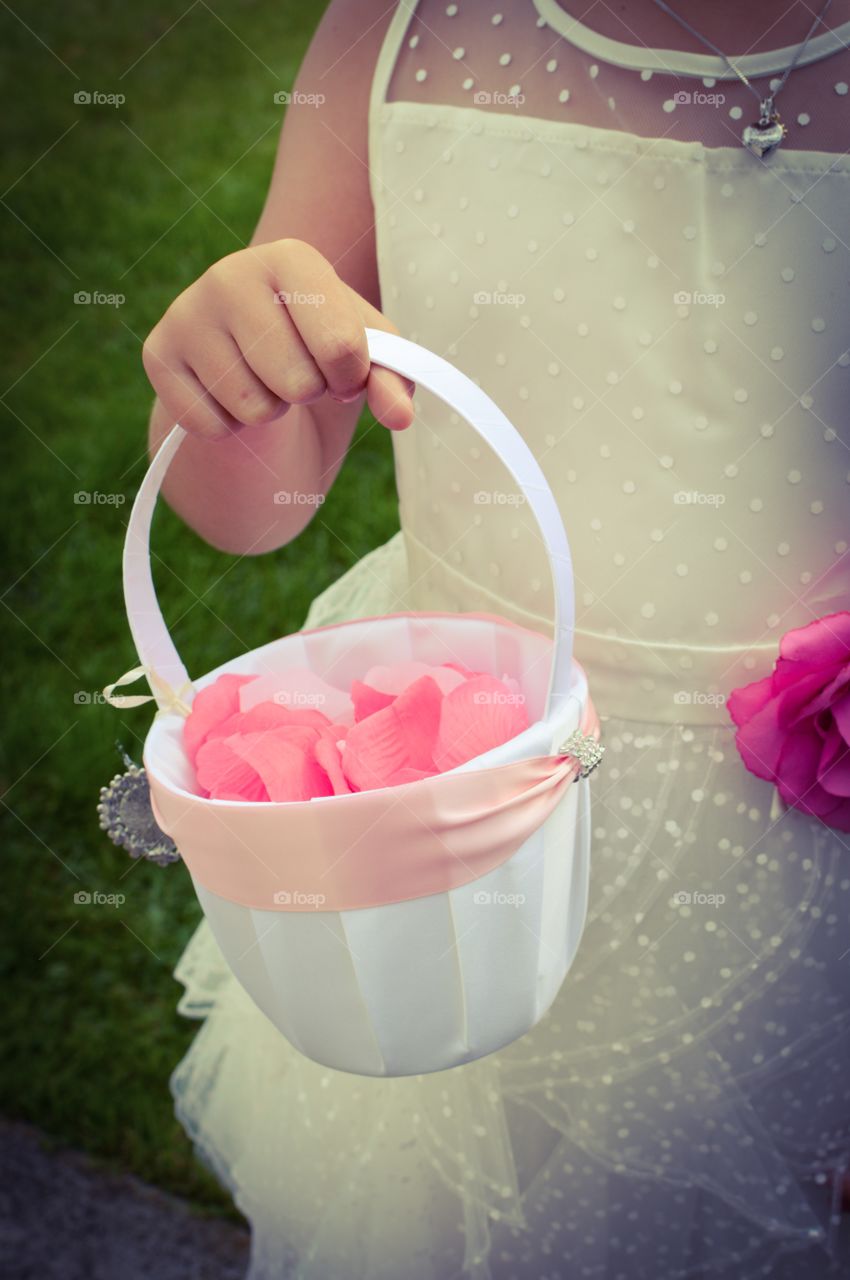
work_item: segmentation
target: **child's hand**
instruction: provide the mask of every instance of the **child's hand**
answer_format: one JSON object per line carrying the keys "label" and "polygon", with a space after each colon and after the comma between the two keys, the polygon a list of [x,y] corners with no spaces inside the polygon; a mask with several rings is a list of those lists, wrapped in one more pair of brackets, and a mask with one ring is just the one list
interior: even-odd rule
{"label": "child's hand", "polygon": [[394,372],[370,364],[364,329],[370,327],[398,332],[380,312],[340,279],[332,265],[312,246],[297,239],[285,239],[241,250],[217,262],[175,300],[147,339],[143,351],[144,368],[169,418],[194,434],[207,438],[228,435],[244,426],[258,426],[282,417],[292,405],[312,404],[325,396],[343,404],[366,395],[374,416],[389,429],[405,429],[413,419],[412,383]]}

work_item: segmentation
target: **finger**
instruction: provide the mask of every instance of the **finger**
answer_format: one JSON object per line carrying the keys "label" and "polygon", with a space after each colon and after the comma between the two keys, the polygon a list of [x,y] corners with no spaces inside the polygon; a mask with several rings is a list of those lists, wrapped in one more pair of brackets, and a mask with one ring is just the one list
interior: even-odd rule
{"label": "finger", "polygon": [[329,394],[338,400],[353,399],[364,391],[369,372],[369,358],[363,323],[349,295],[353,292],[342,282],[329,263],[320,255],[307,250],[287,260],[286,280],[279,285],[278,291],[299,334],[325,379]]}
{"label": "finger", "polygon": [[240,349],[230,332],[216,331],[212,338],[189,352],[186,359],[189,366],[206,389],[231,417],[243,425],[262,425],[281,415],[286,409],[286,403],[267,386],[244,359]]}
{"label": "finger", "polygon": [[162,372],[155,385],[159,400],[173,421],[192,434],[209,439],[220,439],[233,434],[242,424],[232,417],[210,393],[197,376],[186,364],[176,368],[168,368]]}
{"label": "finger", "polygon": [[327,389],[326,381],[302,339],[285,306],[268,300],[263,289],[261,294],[253,292],[234,306],[230,320],[231,332],[244,360],[263,384],[282,401],[295,404],[311,403],[321,397]]}
{"label": "finger", "polygon": [[[403,430],[410,426],[415,416],[415,410],[412,398],[415,392],[415,383],[406,377],[377,364],[372,364],[368,386],[368,400],[370,408],[376,419],[390,430]],[[366,299],[352,290],[352,296],[364,326],[398,335],[398,328]]]}
{"label": "finger", "polygon": [[414,386],[409,380],[390,370],[378,365],[372,365],[367,386],[368,404],[375,418],[383,425],[393,431],[406,429],[412,424],[415,414],[412,398]]}

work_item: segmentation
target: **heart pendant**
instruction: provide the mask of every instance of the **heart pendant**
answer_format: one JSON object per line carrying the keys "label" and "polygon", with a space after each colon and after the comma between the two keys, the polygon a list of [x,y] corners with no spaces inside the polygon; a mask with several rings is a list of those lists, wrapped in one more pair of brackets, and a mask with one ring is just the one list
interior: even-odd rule
{"label": "heart pendant", "polygon": [[742,142],[756,157],[763,158],[771,153],[780,145],[787,133],[786,127],[780,120],[777,114],[769,119],[763,119],[744,128],[742,135]]}

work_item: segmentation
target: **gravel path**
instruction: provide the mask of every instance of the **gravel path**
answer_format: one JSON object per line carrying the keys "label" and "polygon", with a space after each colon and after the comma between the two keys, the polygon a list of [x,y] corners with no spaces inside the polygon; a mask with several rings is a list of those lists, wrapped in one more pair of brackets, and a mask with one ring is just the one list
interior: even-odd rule
{"label": "gravel path", "polygon": [[235,1224],[197,1216],[185,1203],[127,1175],[106,1173],[83,1155],[70,1151],[53,1152],[43,1149],[39,1132],[25,1125],[0,1123],[0,1275],[6,1280],[176,1280],[243,1280],[249,1261],[249,1232]]}

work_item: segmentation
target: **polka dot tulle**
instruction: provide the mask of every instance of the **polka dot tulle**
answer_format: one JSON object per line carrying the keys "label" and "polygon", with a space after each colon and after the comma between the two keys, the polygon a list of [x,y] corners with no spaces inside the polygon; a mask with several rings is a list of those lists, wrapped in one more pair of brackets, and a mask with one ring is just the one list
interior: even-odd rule
{"label": "polka dot tulle", "polygon": [[[574,966],[551,1013],[533,1032],[495,1056],[448,1073],[388,1082],[326,1072],[287,1046],[226,974],[207,928],[201,928],[177,971],[187,988],[183,1011],[208,1020],[173,1080],[178,1112],[208,1160],[234,1189],[262,1244],[254,1274],[276,1278],[285,1244],[303,1254],[299,1276],[549,1276],[662,1277],[841,1276],[835,1181],[849,1150],[847,1064],[850,1016],[838,975],[847,944],[850,886],[847,851],[797,813],[773,822],[763,788],[742,774],[727,730],[652,726],[610,718],[605,721],[606,767],[594,779],[593,879],[588,925]],[[389,584],[400,559],[387,547],[369,566]],[[312,611],[316,624],[334,618],[341,600],[324,597]],[[380,603],[361,577],[361,608]],[[349,581],[346,609],[358,611],[358,595]],[[711,1270],[698,1270],[699,1248],[712,1258]]]}
{"label": "polka dot tulle", "polygon": [[[324,1071],[286,1044],[231,980],[205,924],[180,962],[184,1012],[205,1022],[172,1081],[180,1118],[255,1228],[251,1279],[474,1280],[836,1280],[850,1271],[839,1185],[850,1160],[850,851],[846,839],[796,812],[776,810],[769,786],[743,769],[725,704],[730,691],[769,672],[782,633],[850,603],[850,304],[846,223],[849,54],[845,48],[795,72],[781,96],[787,143],[763,164],[737,140],[757,104],[742,85],[708,75],[682,78],[655,66],[622,67],[571,42],[539,16],[537,5],[422,0],[385,47],[370,116],[370,167],[383,309],[403,334],[443,354],[487,389],[531,444],[558,501],[572,546],[577,607],[575,646],[603,721],[606,760],[592,779],[593,866],[588,924],[575,962],[549,1015],[526,1037],[491,1057],[439,1076],[375,1081]],[[552,592],[541,545],[508,475],[457,416],[420,389],[414,430],[394,436],[402,530],[313,602],[307,626],[404,609],[484,610],[545,630],[551,625]]]}
{"label": "polka dot tulle", "polygon": [[[681,75],[675,56],[659,55],[657,67],[622,66],[563,38],[562,27],[578,41],[577,29],[564,22],[552,27],[545,20],[534,21],[532,0],[522,0],[505,13],[495,12],[486,23],[487,5],[470,0],[450,16],[437,0],[418,0],[410,24],[411,34],[397,60],[389,87],[389,99],[462,105],[471,93],[479,109],[627,131],[649,138],[666,137],[696,141],[711,147],[737,145],[743,125],[758,118],[759,103],[740,81],[706,74]],[[797,149],[845,151],[850,134],[848,29],[829,58],[798,67],[783,88],[777,104]],[[641,50],[627,18],[617,43],[628,42],[632,54]],[[759,91],[779,89],[780,76],[751,76]],[[572,5],[569,12],[593,29],[592,6]],[[803,5],[797,7],[801,40],[815,13]],[[671,48],[681,48],[679,28],[671,21],[668,35]],[[746,55],[735,59],[744,71],[748,66]],[[416,49],[414,62],[407,51]],[[831,92],[821,92],[824,81]]]}

